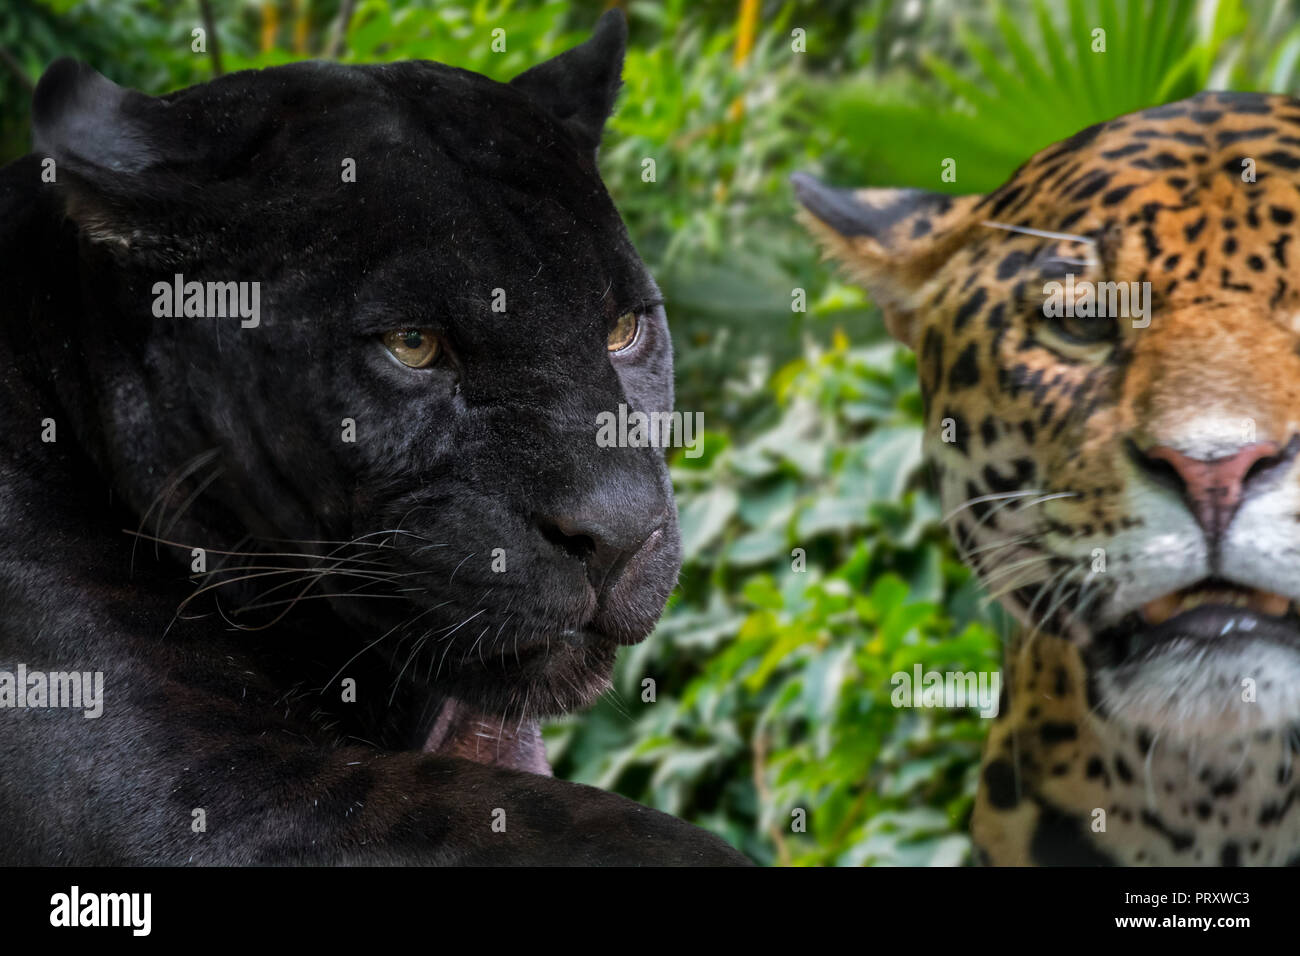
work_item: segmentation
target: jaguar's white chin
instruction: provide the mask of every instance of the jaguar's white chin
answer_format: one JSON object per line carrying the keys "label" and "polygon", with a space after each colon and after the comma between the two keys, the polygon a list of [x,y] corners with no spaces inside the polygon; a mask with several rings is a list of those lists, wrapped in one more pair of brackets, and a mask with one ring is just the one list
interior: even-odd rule
{"label": "jaguar's white chin", "polygon": [[1092,635],[1087,650],[1097,701],[1108,717],[1178,738],[1190,739],[1234,737],[1286,727],[1300,721],[1300,617],[1293,602],[1283,595],[1209,579],[1146,603],[1111,626]]}
{"label": "jaguar's white chin", "polygon": [[1300,651],[1261,640],[1247,639],[1232,647],[1209,648],[1197,640],[1180,638],[1171,640],[1159,656],[1118,665],[1101,665],[1094,674],[1096,693],[1103,711],[1114,719],[1182,739],[1237,737],[1267,730],[1277,730],[1300,721]]}

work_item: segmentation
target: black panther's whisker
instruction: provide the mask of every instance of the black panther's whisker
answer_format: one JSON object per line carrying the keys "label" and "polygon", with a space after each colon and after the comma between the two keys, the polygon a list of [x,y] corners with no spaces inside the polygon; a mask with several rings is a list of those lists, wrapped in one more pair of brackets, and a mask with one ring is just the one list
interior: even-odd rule
{"label": "black panther's whisker", "polygon": [[574,700],[581,700],[584,696],[581,688],[566,674],[560,672],[559,676],[573,690]]}
{"label": "black panther's whisker", "polygon": [[409,627],[425,615],[451,602],[443,602],[443,604],[431,606],[395,625],[373,641],[364,646],[345,662],[330,680],[326,682],[325,687],[330,687],[346,668],[364,653],[376,646],[395,631],[401,628]]}
{"label": "black panther's whisker", "polygon": [[225,474],[225,467],[220,465],[201,482],[194,490],[175,510],[167,526],[159,531],[160,536],[169,534],[184,514],[213,483]]}
{"label": "black panther's whisker", "polygon": [[472,552],[460,561],[453,571],[448,581],[449,586],[453,582],[456,574],[460,568],[465,563],[471,558],[474,557],[477,552]]}
{"label": "black panther's whisker", "polygon": [[[154,525],[155,532],[160,535],[164,533],[161,529],[166,512],[167,503],[185,481],[212,463],[219,449],[212,449],[195,456],[185,467],[182,473],[165,487],[164,492],[151,503],[150,509],[142,519],[141,528],[156,504],[158,509]],[[206,489],[211,482],[202,483],[201,490]],[[193,495],[184,504],[185,508],[192,502]],[[216,474],[218,475],[225,470],[219,465]],[[159,556],[155,543],[155,559]]]}
{"label": "black panther's whisker", "polygon": [[308,552],[231,551],[230,551],[220,553],[232,556],[254,558],[295,558],[305,560],[329,561],[346,562],[376,566],[391,566],[391,560],[386,557],[365,557],[335,554],[320,555]]}
{"label": "black panther's whisker", "polygon": [[414,643],[411,651],[402,667],[392,682],[392,689],[388,703],[391,708],[401,683],[401,679],[410,663],[414,660],[420,650],[424,645],[427,639],[429,632],[425,631]]}
{"label": "black panther's whisker", "polygon": [[[176,616],[180,618],[187,606],[202,593],[252,579],[289,573],[294,573],[300,576],[260,593],[254,601],[283,588],[305,583],[298,595],[286,602],[270,602],[278,605],[282,603],[289,605],[270,622],[256,627],[235,624],[244,630],[261,630],[281,620],[298,601],[304,599],[311,588],[323,578],[332,575],[358,577],[364,579],[366,583],[387,583],[397,576],[371,571],[357,571],[336,566],[322,569],[282,568],[242,575],[238,577],[206,584],[184,599],[177,609]],[[248,608],[244,607],[234,611],[237,615]],[[245,568],[232,570],[249,570]]]}
{"label": "black panther's whisker", "polygon": [[439,659],[438,667],[433,679],[433,683],[436,683],[441,673],[442,667],[447,655],[450,650],[452,645],[449,642],[444,649],[443,653]]}
{"label": "black panther's whisker", "polygon": [[[514,599],[512,595],[504,610],[508,613],[498,628],[496,635],[494,635],[493,643],[500,646],[500,655],[504,666],[505,661],[505,647],[502,638],[502,633],[507,625],[513,618],[514,614],[510,609]],[[516,629],[514,633],[514,649],[516,664],[519,665],[518,650],[518,630]]]}
{"label": "black panther's whisker", "polygon": [[[367,574],[387,578],[404,577],[424,572],[405,573],[382,570],[385,562],[365,562],[362,568],[350,568],[345,565],[346,559],[332,559],[335,563],[328,566],[299,566],[263,564],[251,564],[235,566],[227,566],[203,572],[195,572],[188,576],[192,579],[209,578],[217,574],[239,573],[251,571],[269,571],[279,573],[301,572],[314,573],[337,568],[340,573],[348,573],[356,575]],[[229,583],[223,581],[216,584]]]}
{"label": "black panther's whisker", "polygon": [[[340,539],[321,539],[287,538],[263,536],[258,536],[256,540],[282,544],[313,544],[336,545],[350,545],[354,544],[379,549],[392,547],[384,542],[372,542],[361,540],[370,535],[365,535],[360,538],[346,540]],[[386,530],[377,533],[392,533]],[[413,534],[409,532],[402,532],[408,534]]]}
{"label": "black panther's whisker", "polygon": [[619,714],[629,722],[633,719],[625,701],[615,685],[611,682],[610,687],[601,695],[606,698]]}
{"label": "black panther's whisker", "polygon": [[[193,473],[207,464],[220,452],[220,448],[212,448],[195,456],[182,467],[182,473],[163,487],[151,502],[141,518],[135,533],[137,537],[147,537],[142,534],[144,528],[155,508],[171,495],[180,484]],[[133,576],[137,541],[133,543],[129,568],[129,573]]]}
{"label": "black panther's whisker", "polygon": [[391,547],[384,543],[370,543],[365,540],[380,535],[389,535],[400,534],[425,540],[429,540],[426,536],[399,528],[388,528],[366,533],[350,540],[330,539],[311,539],[283,538],[271,536],[258,536],[257,540],[281,543],[329,544],[342,545],[357,544],[362,543],[372,547]]}
{"label": "black panther's whisker", "polygon": [[476,648],[479,648],[479,654],[480,660],[482,663],[482,653],[480,645],[482,636],[490,629],[490,624],[489,627],[484,629],[466,652],[466,657],[473,653]]}
{"label": "black panther's whisker", "polygon": [[[482,653],[481,642],[483,636],[490,628],[490,623],[479,635],[475,641],[471,646],[467,654],[472,653],[475,647],[479,647],[479,652],[480,662],[485,664]],[[492,594],[496,587],[490,587],[482,594],[476,603],[483,603]],[[482,607],[479,613],[485,612],[488,607]]]}
{"label": "black panther's whisker", "polygon": [[[472,615],[454,626],[449,626],[450,630],[442,637],[438,638],[439,641],[444,641],[451,637],[456,631],[487,610],[486,608],[481,608]],[[447,630],[445,627],[443,630]]]}
{"label": "black panther's whisker", "polygon": [[[362,539],[403,532],[385,529],[338,544],[331,553],[324,555],[307,552],[277,552],[204,549],[214,554],[251,559],[248,563],[220,566],[192,576],[208,580],[179,604],[172,620],[191,619],[184,613],[195,599],[206,592],[264,577],[289,575],[293,577],[261,592],[250,602],[231,612],[238,615],[252,610],[283,606],[283,610],[271,621],[258,626],[244,625],[230,620],[223,610],[221,615],[234,626],[247,630],[262,630],[279,622],[301,600],[309,599],[309,591],[326,576],[361,578],[362,584],[348,592],[329,596],[405,599],[397,595],[358,594],[361,587],[417,576],[424,572],[400,572],[385,570],[392,566],[387,560],[356,557],[337,553],[348,547],[359,545],[382,549],[385,543],[373,544]],[[190,551],[191,546],[162,537],[135,532],[134,536]],[[301,585],[301,590],[290,599],[270,601],[264,599],[280,590]],[[299,559],[304,565],[282,565],[258,564],[253,562],[275,557]]]}
{"label": "black panther's whisker", "polygon": [[391,594],[371,594],[354,589],[347,591],[303,595],[289,599],[252,603],[243,605],[233,610],[233,614],[243,614],[257,610],[263,610],[287,604],[295,604],[301,601],[341,598],[360,598],[384,600],[396,600],[405,601],[409,599],[399,595]]}
{"label": "black panther's whisker", "polygon": [[[294,573],[308,577],[315,581],[330,574],[361,577],[367,576],[376,581],[392,580],[390,576],[376,574],[372,572],[352,571],[340,569],[281,568],[280,569],[264,570],[243,574],[235,578],[204,584],[184,599],[178,609],[183,609],[195,599],[206,592],[249,580],[289,573]],[[277,586],[271,590],[293,585],[294,580]],[[231,570],[243,571],[248,569],[240,568]]]}
{"label": "black panther's whisker", "polygon": [[520,711],[520,720],[515,733],[516,737],[518,737],[527,718],[527,710],[531,692],[531,688],[526,686],[524,699]]}
{"label": "black panther's whisker", "polygon": [[413,555],[417,555],[429,549],[451,547],[451,544],[441,543],[430,543],[417,548],[410,553]]}
{"label": "black panther's whisker", "polygon": [[[239,557],[252,557],[256,558],[275,557],[313,558],[332,559],[327,555],[320,555],[304,552],[276,552],[229,550],[205,547],[176,541],[122,528],[123,533],[142,539],[188,551],[200,546],[208,554]],[[345,558],[352,561],[371,560],[356,558]],[[380,560],[373,563],[387,563]]]}
{"label": "black panther's whisker", "polygon": [[308,551],[294,552],[306,554],[334,554],[350,546],[371,549],[370,553],[395,550],[392,544],[385,541],[375,542],[356,540],[349,541],[326,539],[286,539],[258,538],[254,540],[275,544],[318,545],[326,545],[333,546],[332,550],[325,552]]}
{"label": "black panther's whisker", "polygon": [[[270,621],[256,626],[244,626],[240,629],[253,631],[267,629],[282,620],[300,601],[312,599],[307,593],[325,577],[338,572],[326,570],[318,573],[314,573],[304,585],[302,589],[294,598],[271,603],[286,605],[283,610]],[[350,596],[362,597],[383,598],[406,601],[406,599],[396,595],[359,595],[354,593]],[[386,579],[380,578],[368,583],[386,583]],[[287,585],[277,585],[265,594]],[[235,613],[241,613],[243,608]],[[211,587],[219,587],[219,584]]]}

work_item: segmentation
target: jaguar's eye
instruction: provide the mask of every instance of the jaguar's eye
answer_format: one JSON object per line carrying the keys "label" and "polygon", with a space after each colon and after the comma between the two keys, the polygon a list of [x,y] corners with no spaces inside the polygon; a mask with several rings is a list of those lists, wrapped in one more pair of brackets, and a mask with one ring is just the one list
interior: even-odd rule
{"label": "jaguar's eye", "polygon": [[607,349],[611,352],[621,351],[631,346],[637,340],[639,329],[639,320],[636,313],[630,311],[620,316],[607,338]]}
{"label": "jaguar's eye", "polygon": [[1050,317],[1047,322],[1047,328],[1067,344],[1082,345],[1093,345],[1113,341],[1118,335],[1118,320],[1113,316],[1080,316],[1062,315]]}
{"label": "jaguar's eye", "polygon": [[414,368],[424,368],[432,364],[441,355],[441,344],[435,333],[427,329],[407,328],[388,332],[383,335],[383,344],[404,365]]}

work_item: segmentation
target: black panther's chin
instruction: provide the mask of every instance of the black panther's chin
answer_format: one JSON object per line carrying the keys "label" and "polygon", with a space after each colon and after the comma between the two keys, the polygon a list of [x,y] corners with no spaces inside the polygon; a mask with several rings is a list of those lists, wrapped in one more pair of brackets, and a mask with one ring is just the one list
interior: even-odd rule
{"label": "black panther's chin", "polygon": [[460,699],[473,701],[480,712],[499,717],[506,721],[555,716],[592,705],[600,695],[612,687],[611,676],[618,645],[616,641],[598,632],[585,630],[561,633],[497,657],[482,659],[470,656],[443,672],[434,685],[434,689],[449,693]]}

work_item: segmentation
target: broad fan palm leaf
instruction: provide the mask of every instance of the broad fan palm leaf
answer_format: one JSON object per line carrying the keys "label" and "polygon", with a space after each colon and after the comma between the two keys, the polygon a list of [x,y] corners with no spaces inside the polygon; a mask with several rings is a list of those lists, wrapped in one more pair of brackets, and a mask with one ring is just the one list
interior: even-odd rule
{"label": "broad fan palm leaf", "polygon": [[[925,61],[936,82],[931,102],[917,109],[915,88],[900,96],[862,80],[829,92],[828,119],[844,132],[852,172],[867,180],[959,192],[993,189],[1031,153],[1090,125],[1125,113],[1192,95],[1204,87],[1223,41],[1244,29],[1245,17],[1240,0],[1211,0],[1199,4],[1158,0],[1032,0],[1032,20],[1003,0],[996,7],[987,39],[964,27],[959,33],[971,63],[960,68],[932,56]],[[940,182],[941,162],[949,157],[958,161],[956,182]]]}

